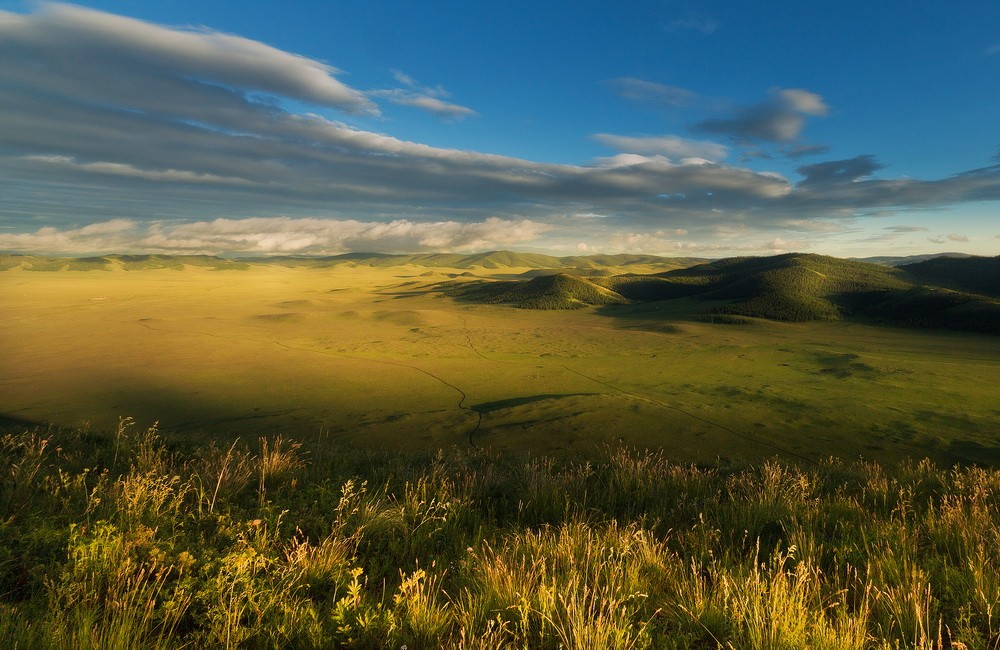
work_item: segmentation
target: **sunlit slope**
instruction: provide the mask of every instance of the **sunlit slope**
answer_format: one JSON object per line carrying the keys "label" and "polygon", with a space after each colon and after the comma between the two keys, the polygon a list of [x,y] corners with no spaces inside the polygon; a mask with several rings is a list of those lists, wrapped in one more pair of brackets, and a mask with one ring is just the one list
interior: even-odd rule
{"label": "sunlit slope", "polygon": [[464,290],[463,295],[467,299],[485,303],[504,303],[527,309],[573,309],[591,306],[622,304],[628,302],[623,296],[584,278],[561,273],[542,276],[525,281],[490,282],[477,285]]}

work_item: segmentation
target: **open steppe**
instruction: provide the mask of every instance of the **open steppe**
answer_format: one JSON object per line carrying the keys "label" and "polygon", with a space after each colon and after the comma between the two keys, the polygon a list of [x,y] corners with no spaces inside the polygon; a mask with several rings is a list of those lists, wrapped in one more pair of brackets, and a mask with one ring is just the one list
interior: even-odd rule
{"label": "open steppe", "polygon": [[226,271],[182,265],[177,268],[38,272],[15,269],[0,272],[0,411],[9,419],[109,429],[124,415],[180,436],[291,434],[345,444],[420,451],[458,445],[579,457],[604,444],[661,449],[678,462],[748,461],[777,455],[794,461],[835,456],[891,461],[903,456],[993,464],[1000,461],[1000,406],[995,380],[1000,374],[1000,337],[971,333],[876,326],[860,321],[786,323],[754,318],[727,325],[704,315],[708,302],[697,298],[548,312],[474,303],[456,296],[456,288],[479,279],[513,279],[532,269],[513,268],[339,265],[325,268],[250,264]]}
{"label": "open steppe", "polygon": [[[235,262],[192,258],[0,259],[0,468],[0,646],[16,648],[665,648],[995,648],[999,646],[1000,414],[1000,337],[987,333],[885,325],[868,307],[899,321],[923,304],[944,306],[928,315],[961,328],[997,312],[996,284],[948,270],[952,286],[914,284],[911,274],[813,256],[722,261],[672,273],[650,260],[572,268],[504,264],[501,255],[446,265],[369,260]],[[661,298],[693,287],[699,294]]]}

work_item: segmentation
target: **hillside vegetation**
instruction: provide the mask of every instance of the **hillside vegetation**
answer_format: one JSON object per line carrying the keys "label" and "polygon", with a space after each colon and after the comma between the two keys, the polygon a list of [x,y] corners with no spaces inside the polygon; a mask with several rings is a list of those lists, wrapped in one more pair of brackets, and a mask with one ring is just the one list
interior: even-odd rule
{"label": "hillside vegetation", "polygon": [[[644,302],[694,298],[727,303],[712,309],[715,314],[789,321],[838,320],[848,316],[865,316],[884,323],[907,326],[938,327],[995,333],[1000,332],[1000,258],[941,258],[899,268],[819,255],[794,253],[769,257],[731,258],[650,275],[628,274],[575,280],[605,288],[626,300]],[[571,280],[565,277],[559,286],[524,283],[523,287],[501,282],[494,290],[480,286],[466,293],[470,298],[509,303],[528,308],[563,308],[569,303],[564,290]]]}
{"label": "hillside vegetation", "polygon": [[528,309],[573,309],[589,306],[623,304],[628,301],[622,296],[585,278],[560,273],[560,274],[539,276],[526,281],[504,281],[483,283],[462,290],[461,295],[468,299],[486,303],[505,303]]}
{"label": "hillside vegetation", "polygon": [[891,266],[898,266],[917,263],[927,260],[943,257],[959,258],[972,257],[970,254],[954,252],[943,252],[945,253],[923,254],[904,256],[876,256],[860,258],[849,258],[855,261],[867,262]]}
{"label": "hillside vegetation", "polygon": [[925,282],[966,292],[981,294],[1000,298],[1000,256],[990,258],[986,257],[957,258],[942,257],[902,266],[907,273]]}
{"label": "hillside vegetation", "polygon": [[0,636],[8,648],[441,648],[838,648],[995,648],[1000,640],[1000,472],[971,467],[942,470],[927,462],[889,467],[831,462],[805,468],[771,462],[751,468],[677,466],[661,453],[612,451],[576,462],[532,461],[467,449],[419,457],[332,447],[321,440],[260,439],[255,445],[219,440],[189,445],[132,427],[127,419],[113,436],[82,430],[14,430],[0,438]]}

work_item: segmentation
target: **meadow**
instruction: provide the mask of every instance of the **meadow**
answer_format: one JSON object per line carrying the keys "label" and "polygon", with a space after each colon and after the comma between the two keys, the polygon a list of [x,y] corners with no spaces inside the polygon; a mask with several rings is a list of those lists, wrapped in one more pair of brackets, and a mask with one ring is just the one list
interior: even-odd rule
{"label": "meadow", "polygon": [[533,268],[341,264],[332,266],[234,264],[224,269],[187,264],[101,269],[0,272],[0,638],[11,648],[330,648],[1000,648],[1000,399],[1000,337],[969,332],[889,327],[858,319],[789,323],[717,312],[723,302],[698,297],[542,311],[466,299],[477,281],[528,278]]}
{"label": "meadow", "polygon": [[433,454],[367,450],[272,438],[228,444],[187,444],[125,422],[110,436],[66,428],[12,433],[0,438],[0,637],[8,648],[575,648],[830,648],[997,648],[1000,642],[1000,471],[970,467],[944,470],[927,461],[891,466],[831,460],[805,468],[773,461],[745,468],[678,465],[664,454],[606,448],[587,461],[565,462],[459,447]]}
{"label": "meadow", "polygon": [[928,457],[941,462],[991,462],[1000,458],[996,435],[1000,414],[993,378],[1000,375],[1000,338],[983,334],[875,326],[859,321],[792,323],[742,318],[734,326],[722,316],[705,317],[706,300],[690,299],[556,311],[537,311],[457,299],[453,290],[483,277],[517,277],[523,268],[465,270],[416,266],[311,268],[252,265],[242,270],[168,269],[33,272],[1,271],[0,413],[19,420],[109,430],[123,415],[181,436],[315,435],[336,443],[421,451],[460,445],[570,457],[610,444],[663,450],[679,462],[758,460],[782,453],[786,458],[819,460],[830,455],[883,461]]}

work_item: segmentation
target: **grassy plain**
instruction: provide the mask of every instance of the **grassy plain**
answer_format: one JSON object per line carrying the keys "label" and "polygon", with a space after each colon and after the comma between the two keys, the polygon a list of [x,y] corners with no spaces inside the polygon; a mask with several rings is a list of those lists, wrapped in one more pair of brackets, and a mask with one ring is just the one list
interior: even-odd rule
{"label": "grassy plain", "polygon": [[907,455],[945,461],[1000,462],[1000,407],[995,380],[1000,374],[1000,338],[988,335],[878,327],[851,321],[789,324],[750,318],[744,326],[703,321],[706,302],[687,300],[558,311],[535,311],[457,301],[448,290],[477,277],[510,278],[530,269],[456,269],[415,266],[308,268],[252,265],[245,270],[178,269],[34,272],[14,269],[0,273],[0,413],[25,420],[109,429],[124,415],[182,437],[277,434],[312,436],[343,444],[417,451],[460,445],[561,456],[587,455],[604,444],[661,449],[678,462],[751,461],[776,455],[798,460],[836,456],[892,461]]}
{"label": "grassy plain", "polygon": [[673,464],[664,454],[606,450],[580,462],[561,462],[460,447],[432,454],[368,450],[270,438],[178,450],[172,441],[124,423],[113,435],[65,428],[0,435],[0,636],[4,649],[313,648],[643,649],[985,650],[1000,647],[1000,471],[977,468],[938,469],[928,461],[881,465],[832,461],[805,468],[770,461],[751,468],[703,468]]}
{"label": "grassy plain", "polygon": [[1000,647],[1000,470],[972,467],[940,468],[956,461],[1000,466],[1000,336],[880,327],[853,321],[790,323],[707,313],[722,303],[688,299],[539,312],[461,300],[455,283],[518,277],[525,269],[340,266],[330,268],[259,266],[227,270],[185,268],[0,272],[0,488],[0,646],[15,648],[670,648],[988,649]]}

